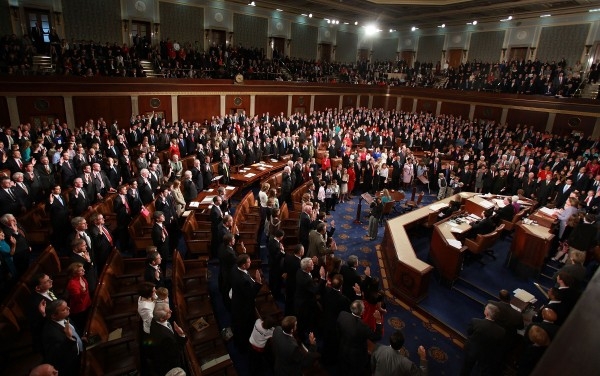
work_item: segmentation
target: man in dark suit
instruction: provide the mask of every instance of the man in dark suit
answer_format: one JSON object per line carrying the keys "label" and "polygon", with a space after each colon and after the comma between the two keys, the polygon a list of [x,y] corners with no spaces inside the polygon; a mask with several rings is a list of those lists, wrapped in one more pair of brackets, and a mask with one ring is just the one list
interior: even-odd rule
{"label": "man in dark suit", "polygon": [[38,171],[35,170],[33,164],[29,162],[25,164],[24,182],[28,188],[29,192],[29,196],[33,203],[37,203],[41,201],[43,196],[43,190],[41,177]]}
{"label": "man in dark suit", "polygon": [[571,178],[567,178],[564,183],[557,186],[556,189],[557,195],[555,201],[555,208],[563,208],[566,201],[574,189],[573,182]]}
{"label": "man in dark suit", "polygon": [[312,202],[310,205],[304,204],[302,211],[300,215],[299,226],[298,238],[299,238],[302,245],[304,246],[305,250],[308,250],[309,242],[309,234],[312,229],[312,222],[311,218],[312,210]]}
{"label": "man in dark suit", "polygon": [[50,195],[45,208],[46,211],[49,215],[53,231],[52,238],[53,238],[52,243],[55,248],[59,253],[65,251],[65,243],[66,235],[70,229],[69,212],[65,200],[61,195],[61,189],[60,185],[55,185]]}
{"label": "man in dark suit", "polygon": [[[323,362],[335,362],[337,358],[339,339],[337,328],[337,319],[341,311],[350,312],[350,306],[352,302],[349,298],[343,295],[341,290],[344,280],[342,274],[337,274],[332,277],[330,286],[325,286],[321,294],[321,304],[323,311],[321,318],[321,326],[323,329],[324,346],[323,351]],[[360,287],[357,287],[357,291],[360,298]]]}
{"label": "man in dark suit", "polygon": [[188,170],[184,172],[183,185],[183,195],[185,202],[189,204],[190,202],[195,200],[198,195],[198,191],[196,186],[193,180],[193,175],[191,171]]}
{"label": "man in dark suit", "polygon": [[220,163],[219,162],[218,169],[218,174],[223,177],[220,179],[220,183],[225,184],[229,184],[230,180],[230,173],[229,158],[226,154]]}
{"label": "man in dark suit", "polygon": [[376,309],[373,315],[376,323],[376,327],[374,331],[365,323],[361,320],[364,312],[364,303],[360,300],[356,300],[351,303],[350,312],[341,311],[337,320],[337,325],[340,335],[340,344],[338,356],[339,373],[345,375],[362,375],[368,369],[369,363],[369,355],[367,345],[368,340],[375,342],[381,340],[383,328],[381,313]]}
{"label": "man in dark suit", "polygon": [[282,276],[285,281],[285,311],[286,315],[290,315],[294,314],[294,302],[296,287],[296,274],[300,267],[301,260],[304,254],[304,247],[299,243],[294,249],[293,254],[286,254],[284,257],[282,267]]}
{"label": "man in dark suit", "polygon": [[[167,260],[170,255],[169,240],[169,234],[167,229],[164,223],[165,219],[164,213],[160,211],[155,211],[153,215],[155,223],[154,223],[151,234],[153,244],[157,249],[158,252],[164,260]],[[163,265],[163,271],[166,271],[165,268]]]}
{"label": "man in dark suit", "polygon": [[[210,210],[210,215],[212,238],[214,239],[218,239],[218,231],[219,225],[223,220],[223,213],[220,207],[222,203],[222,198],[218,195],[213,198],[213,204]],[[212,251],[212,257],[217,257],[218,248],[220,244],[217,240],[211,243]]]}
{"label": "man in dark suit", "polygon": [[144,281],[153,283],[156,288],[161,287],[165,287],[165,280],[163,277],[162,266],[162,257],[156,250],[152,250],[147,253],[146,261],[146,265],[144,273]]}
{"label": "man in dark suit", "polygon": [[496,213],[499,219],[501,220],[512,221],[513,218],[515,214],[514,209],[512,205],[512,197],[508,196],[507,196],[503,199],[503,203],[505,205],[496,212]]}
{"label": "man in dark suit", "polygon": [[502,358],[502,348],[505,331],[496,321],[499,311],[498,307],[492,304],[487,304],[484,310],[485,319],[480,319],[476,318],[472,319],[468,329],[468,339],[465,348],[465,358],[460,375],[465,376],[470,375],[473,368],[478,365],[480,374],[492,375],[496,375],[500,374],[501,368],[500,366]]}
{"label": "man in dark suit", "polygon": [[492,207],[491,209],[486,210],[481,214],[483,218],[482,220],[474,224],[469,231],[468,236],[473,238],[480,234],[483,235],[488,234],[494,231],[495,225],[492,219],[493,211]]}
{"label": "man in dark suit", "polygon": [[93,198],[88,196],[83,186],[83,179],[79,177],[74,179],[73,184],[74,188],[70,191],[69,196],[69,205],[71,209],[72,215],[76,217],[81,215],[91,207],[91,201]]}
{"label": "man in dark suit", "polygon": [[234,249],[235,241],[235,235],[228,233],[223,236],[223,243],[219,249],[218,257],[219,259],[219,267],[218,286],[225,306],[228,311],[231,311],[231,299],[229,296],[229,292],[231,288],[231,276],[233,272],[233,268],[235,267],[237,255]]}
{"label": "man in dark suit", "polygon": [[172,326],[168,320],[171,318],[172,312],[167,303],[157,303],[153,312],[153,319],[150,328],[150,337],[151,339],[150,352],[154,367],[157,374],[162,375],[167,373],[172,369],[178,367],[185,367],[184,350],[187,338],[182,329],[174,321]]}
{"label": "man in dark suit", "polygon": [[77,172],[73,163],[70,159],[69,154],[67,151],[63,152],[58,164],[59,168],[60,168],[61,182],[62,187],[67,187],[71,186],[77,174]]}
{"label": "man in dark suit", "polygon": [[132,204],[130,203],[130,199],[127,194],[127,185],[120,185],[117,190],[118,194],[113,201],[113,211],[115,212],[117,225],[115,236],[119,241],[119,246],[124,250],[129,244],[129,238],[128,227],[132,220],[133,216]]}
{"label": "man in dark suit", "polygon": [[278,228],[268,240],[267,247],[268,252],[269,278],[269,287],[274,297],[279,300],[283,297],[281,290],[283,285],[282,272],[282,264],[285,253],[284,247],[281,242],[286,234]]}
{"label": "man in dark suit", "polygon": [[232,308],[232,329],[234,333],[234,342],[238,350],[242,352],[247,351],[248,345],[248,341],[253,329],[255,321],[255,299],[258,292],[262,286],[262,280],[260,270],[256,270],[253,278],[247,273],[251,265],[250,257],[245,253],[238,256],[236,260],[237,267],[232,270],[231,281],[232,298],[231,302]]}
{"label": "man in dark suit", "polygon": [[573,176],[574,177],[573,182],[574,189],[579,191],[582,194],[586,192],[589,187],[591,183],[590,179],[587,173],[586,174],[586,169],[585,167],[581,167],[578,173]]}
{"label": "man in dark suit", "polygon": [[320,278],[318,282],[315,282],[311,274],[315,265],[313,259],[306,257],[300,261],[300,268],[296,273],[296,281],[294,303],[294,308],[298,321],[298,333],[301,340],[304,340],[310,331],[313,331],[316,325],[316,320],[318,308],[317,299],[317,295],[325,282],[326,273],[324,267],[319,268],[319,274]]}
{"label": "man in dark suit", "polygon": [[342,293],[351,301],[358,299],[355,292],[354,288],[355,284],[361,285],[361,278],[357,270],[358,262],[358,257],[354,255],[350,255],[345,264],[342,265],[340,269],[340,273],[343,277],[343,282]]}
{"label": "man in dark suit", "polygon": [[1,186],[0,193],[0,216],[8,213],[12,214],[16,216],[20,215],[24,209],[24,206],[22,202],[17,196],[14,187],[12,187],[12,182],[9,177],[6,176],[1,178],[0,185]]}
{"label": "man in dark suit", "polygon": [[140,176],[138,179],[138,186],[139,196],[144,206],[145,205],[151,202],[154,198],[154,194],[149,178],[149,171],[146,169],[142,169],[140,172]]}
{"label": "man in dark suit", "polygon": [[103,270],[109,255],[115,245],[112,235],[105,224],[105,219],[103,214],[95,212],[89,218],[92,224],[89,228],[90,238],[91,236],[94,259],[99,271]]}
{"label": "man in dark suit", "polygon": [[31,298],[31,303],[28,312],[28,316],[29,324],[32,336],[32,345],[35,351],[43,355],[42,332],[46,314],[46,308],[48,304],[57,299],[56,295],[51,291],[53,284],[52,278],[44,273],[37,273],[30,282]]}
{"label": "man in dark suit", "polygon": [[274,353],[275,362],[274,367],[275,375],[298,376],[304,375],[302,369],[311,366],[318,357],[316,339],[312,333],[309,336],[309,343],[308,352],[301,348],[295,337],[297,330],[297,319],[293,316],[286,316],[282,321],[282,325],[275,328],[272,339],[272,346]]}
{"label": "man in dark suit", "polygon": [[[202,171],[201,164],[200,160],[196,159],[194,161],[194,165],[191,169],[192,177],[192,181],[195,185],[198,192],[201,192],[204,188],[204,183]],[[208,183],[207,186],[208,188]]]}
{"label": "man in dark suit", "polygon": [[499,311],[495,321],[505,330],[505,336],[504,349],[506,353],[515,345],[518,337],[517,331],[524,328],[524,321],[521,313],[512,308],[510,301],[511,297],[509,291],[503,289],[498,293],[499,301],[489,301],[488,303],[495,305]]}
{"label": "man in dark suit", "polygon": [[81,355],[84,349],[82,341],[79,335],[75,329],[69,322],[68,318],[70,311],[66,302],[60,298],[47,304],[45,312],[46,314],[46,322],[43,328],[42,335],[44,362],[51,364],[58,370],[60,375],[74,376],[79,375]]}

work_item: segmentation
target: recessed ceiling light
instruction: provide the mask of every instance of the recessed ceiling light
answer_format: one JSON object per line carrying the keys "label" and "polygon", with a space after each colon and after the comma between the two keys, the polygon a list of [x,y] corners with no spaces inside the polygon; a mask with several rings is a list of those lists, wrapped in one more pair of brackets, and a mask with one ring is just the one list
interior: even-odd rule
{"label": "recessed ceiling light", "polygon": [[282,12],[284,10],[280,9],[276,9],[276,11]]}
{"label": "recessed ceiling light", "polygon": [[436,26],[439,28],[444,28],[447,26],[444,24]]}
{"label": "recessed ceiling light", "polygon": [[600,12],[600,8],[596,8],[594,9],[590,9],[589,12]]}
{"label": "recessed ceiling light", "polygon": [[309,13],[308,17],[311,18],[313,17],[313,14],[311,13]]}
{"label": "recessed ceiling light", "polygon": [[356,21],[355,20],[354,25],[358,25],[358,21]]}
{"label": "recessed ceiling light", "polygon": [[477,25],[478,23],[479,22],[475,20],[474,22],[473,20],[473,25]]}
{"label": "recessed ceiling light", "polygon": [[413,26],[411,29],[411,31],[415,31],[419,29],[418,27]]}
{"label": "recessed ceiling light", "polygon": [[350,23],[346,22],[343,22],[344,25],[348,25]]}
{"label": "recessed ceiling light", "polygon": [[514,18],[511,16],[508,17],[504,19],[499,20],[502,22],[510,21]]}
{"label": "recessed ceiling light", "polygon": [[250,6],[256,6],[256,3],[253,1],[248,4]]}
{"label": "recessed ceiling light", "polygon": [[540,19],[541,18],[551,17],[551,14],[543,14],[545,15],[540,15]]}

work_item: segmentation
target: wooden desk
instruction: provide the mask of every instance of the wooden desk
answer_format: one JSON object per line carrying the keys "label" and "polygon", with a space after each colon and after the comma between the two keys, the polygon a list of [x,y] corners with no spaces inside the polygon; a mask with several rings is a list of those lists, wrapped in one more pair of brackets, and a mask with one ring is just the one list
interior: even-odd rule
{"label": "wooden desk", "polygon": [[[390,289],[393,294],[404,298],[414,303],[420,301],[427,295],[430,277],[434,267],[417,258],[406,230],[411,227],[426,221],[432,211],[429,205],[412,211],[387,221],[381,246],[381,251]],[[436,202],[432,206],[450,202],[455,196]],[[459,193],[463,199],[470,198],[474,193]]]}
{"label": "wooden desk", "polygon": [[283,169],[287,162],[283,160],[276,161],[270,160],[272,161],[257,163],[247,167],[243,167],[238,172],[230,174],[230,183],[235,186],[245,188],[259,181],[260,181],[268,175]]}
{"label": "wooden desk", "polygon": [[528,274],[527,269],[533,271],[535,275],[540,273],[543,266],[545,258],[548,256],[554,235],[551,228],[541,225],[532,225],[523,223],[523,221],[519,221],[516,225],[510,250],[509,266],[513,269],[524,266],[526,268],[525,273]]}
{"label": "wooden desk", "polygon": [[[187,210],[201,210],[208,209],[212,204],[212,198],[218,194],[218,188],[212,188],[207,190],[201,191],[197,196],[195,200],[190,202],[187,206]],[[232,186],[220,185],[219,187],[225,188],[225,199],[228,200],[232,197],[238,192],[239,188]],[[198,206],[195,205],[194,202],[198,202]]]}
{"label": "wooden desk", "polygon": [[458,278],[467,248],[462,242],[465,233],[470,230],[471,225],[467,223],[455,224],[454,220],[454,216],[439,222],[434,225],[430,246],[430,257],[436,269],[443,280],[451,284]]}

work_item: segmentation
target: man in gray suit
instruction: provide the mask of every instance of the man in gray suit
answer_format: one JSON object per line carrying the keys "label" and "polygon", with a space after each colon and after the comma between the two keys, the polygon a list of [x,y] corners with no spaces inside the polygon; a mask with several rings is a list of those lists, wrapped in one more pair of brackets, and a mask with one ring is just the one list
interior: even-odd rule
{"label": "man in gray suit", "polygon": [[377,345],[371,356],[371,370],[374,376],[391,376],[404,375],[425,376],[428,372],[427,366],[426,351],[423,346],[419,346],[418,353],[420,360],[420,366],[418,366],[400,352],[405,340],[403,334],[400,330],[396,330],[390,337],[390,346]]}

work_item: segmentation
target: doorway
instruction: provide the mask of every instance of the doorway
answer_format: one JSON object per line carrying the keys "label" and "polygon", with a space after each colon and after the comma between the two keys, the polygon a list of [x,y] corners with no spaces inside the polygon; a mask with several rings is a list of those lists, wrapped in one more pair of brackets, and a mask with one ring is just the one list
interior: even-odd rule
{"label": "doorway", "polygon": [[359,49],[358,52],[358,60],[361,61],[369,61],[369,50],[367,49]]}
{"label": "doorway", "polygon": [[509,55],[509,61],[515,61],[528,60],[527,57],[528,51],[528,47],[511,47]]}
{"label": "doorway", "polygon": [[279,37],[273,37],[272,40],[272,44],[271,46],[273,51],[272,52],[273,59],[280,59],[285,57],[285,38]]}
{"label": "doorway", "polygon": [[[131,36],[132,40],[130,41],[133,45],[133,40],[146,41],[151,41],[151,29],[150,22],[136,21],[131,21]],[[137,39],[136,37],[137,34]]]}
{"label": "doorway", "polygon": [[449,49],[447,53],[447,59],[449,66],[449,67],[458,68],[462,62],[463,53],[463,49]]}
{"label": "doorway", "polygon": [[402,51],[401,54],[401,60],[405,61],[408,67],[412,69],[413,65],[414,51]]}
{"label": "doorway", "polygon": [[320,61],[325,62],[330,62],[331,60],[332,47],[331,44],[327,43],[323,43],[319,45],[320,49],[320,53],[319,57]]}
{"label": "doorway", "polygon": [[212,29],[211,31],[210,29],[209,39],[209,43],[210,47],[220,47],[224,51],[226,48],[227,41],[226,36],[226,31],[224,30],[216,30]]}

